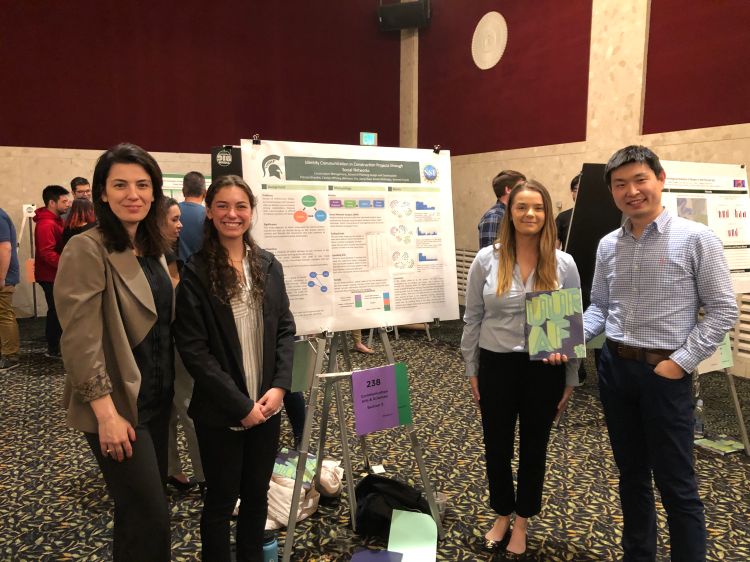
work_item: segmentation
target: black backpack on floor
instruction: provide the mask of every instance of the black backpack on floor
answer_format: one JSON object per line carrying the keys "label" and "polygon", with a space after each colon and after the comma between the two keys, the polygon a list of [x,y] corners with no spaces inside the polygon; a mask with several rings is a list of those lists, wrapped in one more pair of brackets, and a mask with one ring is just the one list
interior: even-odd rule
{"label": "black backpack on floor", "polygon": [[418,511],[429,514],[430,510],[428,503],[421,492],[405,483],[382,476],[370,474],[357,484],[355,491],[357,504],[356,521],[357,533],[363,536],[375,536],[387,539],[389,534],[392,512],[394,508],[409,511]]}

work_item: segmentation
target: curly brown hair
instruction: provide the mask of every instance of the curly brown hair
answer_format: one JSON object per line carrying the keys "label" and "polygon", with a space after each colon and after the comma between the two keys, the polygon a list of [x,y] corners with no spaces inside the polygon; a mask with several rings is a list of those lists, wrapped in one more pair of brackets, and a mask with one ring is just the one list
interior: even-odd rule
{"label": "curly brown hair", "polygon": [[[204,224],[204,240],[201,252],[206,260],[211,290],[220,301],[226,304],[233,298],[239,295],[241,288],[241,280],[235,268],[231,265],[227,249],[221,244],[217,230],[211,220],[207,217]],[[250,228],[242,234],[247,251],[251,281],[251,297],[257,304],[262,302],[265,285],[265,278],[260,257],[260,249],[250,235]],[[229,187],[238,187],[246,193],[252,210],[256,209],[256,199],[249,186],[240,176],[235,175],[219,176],[210,186],[207,192],[205,201],[206,207],[210,208],[217,193],[222,189]]]}

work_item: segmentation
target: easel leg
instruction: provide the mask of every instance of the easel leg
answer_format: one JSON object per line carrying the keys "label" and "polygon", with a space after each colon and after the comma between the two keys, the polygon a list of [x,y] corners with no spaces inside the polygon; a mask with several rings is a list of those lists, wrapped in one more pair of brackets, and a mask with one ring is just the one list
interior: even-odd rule
{"label": "easel leg", "polygon": [[390,363],[395,363],[394,353],[393,352],[388,335],[385,328],[377,328],[383,345],[387,360]]}
{"label": "easel leg", "polygon": [[730,395],[735,409],[741,436],[741,439],[744,446],[746,455],[750,456],[750,442],[748,438],[748,434],[743,415],[740,402],[739,401],[733,376],[726,368],[725,372],[730,391]]}
{"label": "easel leg", "polygon": [[[306,411],[306,415],[301,446],[298,453],[296,477],[294,485],[290,512],[283,554],[283,562],[289,562],[293,546],[297,519],[297,508],[303,482],[305,469],[307,464],[308,451],[312,430],[312,425],[315,413],[319,383],[317,377],[316,378],[310,393],[310,397]],[[320,473],[318,468],[315,477],[317,479]],[[318,460],[322,459],[322,455],[318,454]]]}
{"label": "easel leg", "polygon": [[[306,409],[306,413],[301,446],[298,455],[296,476],[283,553],[282,562],[289,562],[293,548],[297,517],[297,508],[302,488],[310,441],[312,434],[312,427],[316,411],[317,399],[320,387],[320,374],[322,369],[325,346],[325,340],[317,338],[316,357],[310,394]],[[320,472],[320,465],[318,465],[315,476],[316,480]],[[322,459],[322,452],[317,458]],[[323,451],[321,446],[318,451]]]}
{"label": "easel leg", "polygon": [[321,471],[324,452],[329,413],[330,408],[331,396],[330,382],[326,380],[323,381],[324,389],[324,395],[322,409],[321,413],[320,432],[317,452],[316,477],[317,478]]}
{"label": "easel leg", "polygon": [[351,355],[350,351],[348,347],[347,336],[346,332],[338,332],[341,347],[344,357],[345,371],[352,371]]}
{"label": "easel leg", "polygon": [[352,529],[356,532],[356,501],[353,477],[351,459],[349,451],[348,434],[341,390],[339,380],[334,385],[334,390],[341,437],[342,453],[346,478],[348,496]]}
{"label": "easel leg", "polygon": [[430,508],[431,514],[436,524],[439,538],[444,539],[444,533],[440,516],[436,501],[435,494],[430,482],[424,461],[422,456],[421,447],[416,434],[416,431],[412,425],[404,426],[409,436],[420,473],[428,504]]}
{"label": "easel leg", "polygon": [[329,343],[329,358],[327,372],[330,373],[338,372],[338,362],[337,355],[340,339],[337,332],[332,335],[326,337]]}

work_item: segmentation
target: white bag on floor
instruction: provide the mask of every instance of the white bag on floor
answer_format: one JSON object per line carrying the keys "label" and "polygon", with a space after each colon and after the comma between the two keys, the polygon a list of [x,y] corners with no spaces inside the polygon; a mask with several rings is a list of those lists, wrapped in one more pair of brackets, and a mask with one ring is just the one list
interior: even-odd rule
{"label": "white bag on floor", "polygon": [[[273,475],[269,486],[268,499],[268,513],[265,529],[271,530],[287,527],[292,500],[294,485],[294,479]],[[313,488],[306,490],[302,486],[297,511],[297,522],[302,521],[317,510],[320,494]]]}
{"label": "white bag on floor", "polygon": [[341,461],[330,459],[324,459],[322,463],[321,473],[317,488],[321,495],[325,497],[336,497],[340,495],[342,490],[342,478],[345,471],[340,467]]}

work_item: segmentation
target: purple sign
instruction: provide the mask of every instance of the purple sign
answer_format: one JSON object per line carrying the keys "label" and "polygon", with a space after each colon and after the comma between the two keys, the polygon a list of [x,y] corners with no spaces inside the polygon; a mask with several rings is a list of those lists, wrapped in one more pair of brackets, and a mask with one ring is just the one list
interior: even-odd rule
{"label": "purple sign", "polygon": [[357,435],[365,435],[383,429],[400,426],[398,407],[395,369],[393,365],[352,372],[352,389],[355,420],[355,427]]}

